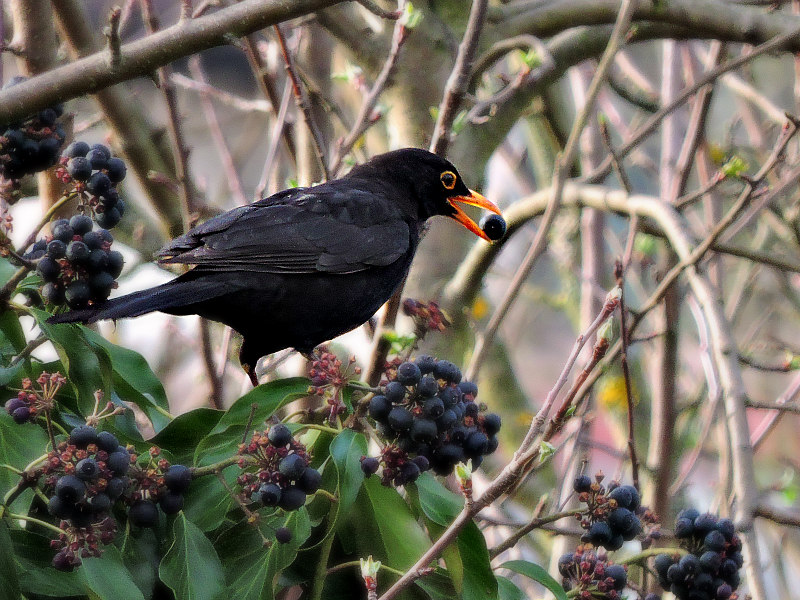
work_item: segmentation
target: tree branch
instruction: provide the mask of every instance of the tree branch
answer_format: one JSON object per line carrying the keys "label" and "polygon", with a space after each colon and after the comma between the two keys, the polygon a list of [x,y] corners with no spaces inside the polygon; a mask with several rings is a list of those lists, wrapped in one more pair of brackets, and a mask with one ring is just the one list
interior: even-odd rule
{"label": "tree branch", "polygon": [[239,37],[260,29],[337,4],[343,0],[299,0],[289,3],[278,0],[245,0],[209,15],[182,21],[153,35],[123,45],[120,50],[120,64],[116,69],[109,66],[106,52],[100,52],[55,69],[11,88],[0,91],[0,122],[10,122],[24,117],[53,104],[100,90],[115,84],[140,76],[147,76],[158,67],[208,48],[228,44],[231,36]]}

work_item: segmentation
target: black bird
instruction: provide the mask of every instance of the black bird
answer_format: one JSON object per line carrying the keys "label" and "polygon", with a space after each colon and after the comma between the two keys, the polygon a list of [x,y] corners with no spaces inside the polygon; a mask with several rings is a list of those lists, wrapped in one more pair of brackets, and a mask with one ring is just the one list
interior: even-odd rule
{"label": "black bird", "polygon": [[341,178],[311,187],[288,189],[251,204],[233,209],[213,218],[172,241],[156,255],[163,264],[184,263],[195,268],[165,284],[112,299],[98,305],[51,317],[51,323],[84,322],[132,317],[155,311],[178,315],[196,314],[228,325],[244,336],[239,358],[243,368],[256,385],[255,366],[259,358],[290,346],[308,355],[318,344],[351,330],[367,321],[403,282],[417,248],[421,227],[429,217],[440,215],[452,218],[486,241],[490,238],[459,208],[458,203],[478,206],[499,214],[498,208],[479,194],[468,189],[452,163],[425,150],[409,148],[378,155]]}

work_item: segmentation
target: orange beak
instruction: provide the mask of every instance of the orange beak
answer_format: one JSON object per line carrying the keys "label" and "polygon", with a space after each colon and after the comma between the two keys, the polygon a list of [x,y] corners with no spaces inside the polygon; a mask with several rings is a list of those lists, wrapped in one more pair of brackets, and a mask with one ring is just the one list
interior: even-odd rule
{"label": "orange beak", "polygon": [[502,213],[497,206],[480,194],[470,189],[470,196],[454,196],[456,197],[447,198],[455,212],[451,217],[477,236],[487,241],[493,242],[483,231],[459,206],[453,203],[454,201],[488,210],[500,215]]}

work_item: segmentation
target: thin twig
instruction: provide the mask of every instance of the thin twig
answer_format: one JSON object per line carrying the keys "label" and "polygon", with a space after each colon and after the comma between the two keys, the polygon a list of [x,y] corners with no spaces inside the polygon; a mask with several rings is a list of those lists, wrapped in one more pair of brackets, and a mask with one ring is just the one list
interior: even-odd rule
{"label": "thin twig", "polygon": [[785,525],[793,527],[800,527],[800,515],[795,512],[791,512],[781,509],[762,504],[757,507],[756,512],[755,511],[756,516],[781,525]]}
{"label": "thin twig", "polygon": [[625,384],[627,407],[628,447],[631,464],[632,480],[634,487],[638,490],[640,489],[639,474],[639,464],[636,453],[635,440],[634,405],[631,376],[627,357],[628,343],[628,335],[625,303],[624,284],[624,270],[622,262],[617,261],[615,268],[616,285],[620,291],[619,298],[620,332],[620,340],[622,345],[621,362]]}
{"label": "thin twig", "polygon": [[175,84],[185,89],[195,91],[206,96],[211,97],[220,102],[235,109],[245,112],[262,112],[267,113],[272,110],[272,105],[268,100],[258,99],[250,100],[233,94],[205,82],[190,78],[180,73],[171,73],[170,80]]}
{"label": "thin twig", "polygon": [[[626,192],[631,193],[632,187],[629,179],[613,146],[608,128],[608,121],[604,118],[598,119],[601,140],[610,157],[613,170],[619,180],[622,187]],[[628,264],[623,261],[626,266]]]}
{"label": "thin twig", "polygon": [[273,28],[276,34],[284,61],[287,74],[292,83],[292,87],[296,103],[310,132],[314,147],[316,157],[326,180],[330,178],[323,137],[313,117],[310,106],[304,93],[290,54],[285,37],[280,26],[276,24]]}
{"label": "thin twig", "polygon": [[121,44],[119,32],[120,20],[122,11],[120,7],[113,7],[109,13],[108,24],[104,31],[107,41],[107,47],[109,55],[109,64],[112,69],[116,69],[121,63]]}
{"label": "thin twig", "polygon": [[[236,168],[230,151],[221,128],[212,102],[206,90],[200,90],[200,97],[201,103],[209,130],[220,157],[226,182],[235,202],[240,205],[247,204],[247,199],[244,193],[239,175]],[[210,87],[205,80],[199,56],[195,55],[188,62],[190,72],[196,81],[205,86]]]}
{"label": "thin twig", "polygon": [[[663,119],[684,104],[686,100],[708,84],[714,81],[723,74],[738,68],[752,61],[757,57],[775,50],[796,39],[800,32],[800,28],[796,28],[791,31],[778,36],[767,42],[758,46],[750,53],[728,62],[710,71],[693,85],[686,88],[669,104],[663,107],[643,124],[632,137],[617,150],[618,158],[623,158],[640,145],[643,140],[655,131]],[[608,157],[596,170],[580,179],[584,182],[595,183],[600,181],[610,172],[612,160]]]}
{"label": "thin twig", "polygon": [[224,410],[224,397],[223,382],[221,378],[218,374],[214,359],[211,339],[210,324],[206,318],[200,318],[199,325],[203,362],[208,380],[211,387],[211,391],[209,399],[213,408],[220,410]]}
{"label": "thin twig", "polygon": [[594,109],[595,103],[603,83],[606,79],[614,57],[624,43],[626,34],[637,3],[630,0],[623,0],[615,27],[586,95],[584,107],[577,116],[563,151],[557,159],[551,188],[552,194],[538,231],[534,240],[516,272],[501,302],[492,315],[484,331],[477,337],[471,360],[465,374],[468,380],[474,380],[493,342],[500,324],[507,314],[540,256],[544,252],[548,234],[561,203],[564,183],[577,151],[580,136]]}
{"label": "thin twig", "polygon": [[285,134],[287,127],[286,119],[288,112],[289,101],[291,97],[291,83],[287,77],[285,87],[279,110],[272,127],[268,149],[265,159],[261,177],[255,191],[255,200],[263,198],[267,192],[271,175],[274,169],[274,163],[277,153],[280,141],[283,140],[284,144],[288,143]]}
{"label": "thin twig", "polygon": [[[194,195],[188,163],[189,151],[185,142],[183,130],[181,125],[182,119],[178,109],[176,91],[170,78],[171,68],[167,65],[157,69],[158,83],[167,108],[167,126],[170,136],[175,168],[175,177],[180,185],[179,189],[182,212],[184,230],[188,231],[191,227],[193,218],[196,208],[194,204]],[[148,32],[151,36],[160,30],[160,24],[151,0],[140,0],[143,19]]]}
{"label": "thin twig", "polygon": [[40,335],[29,341],[26,345],[17,355],[13,357],[9,364],[9,369],[15,366],[30,355],[37,348],[49,340],[45,335]]}
{"label": "thin twig", "polygon": [[518,541],[532,531],[540,528],[544,525],[572,516],[579,513],[582,509],[573,509],[542,517],[535,517],[512,534],[502,542],[490,550],[490,559],[494,559],[507,550],[515,546]]}
{"label": "thin twig", "polygon": [[473,0],[465,32],[458,50],[455,63],[445,87],[443,98],[439,106],[437,118],[429,149],[436,154],[444,156],[450,143],[452,125],[468,87],[480,35],[484,25],[488,7],[488,0]]}
{"label": "thin twig", "polygon": [[[668,194],[667,199],[673,202],[683,195],[689,176],[692,164],[695,159],[697,149],[705,134],[706,121],[711,104],[714,89],[712,84],[698,90],[684,139],[674,169],[678,176],[672,180],[671,189],[667,190]],[[709,65],[718,66],[723,56],[725,46],[717,41],[713,41],[708,60]]]}
{"label": "thin twig", "polygon": [[[355,144],[367,130],[379,117],[374,115],[374,110],[380,96],[386,87],[398,61],[400,51],[408,36],[410,31],[399,21],[395,25],[392,40],[392,46],[383,66],[372,87],[363,100],[353,126],[347,135],[340,141],[330,166],[330,172],[335,174],[339,171],[343,159],[352,149]],[[401,1],[397,10],[401,12],[405,2]]]}
{"label": "thin twig", "polygon": [[797,405],[781,404],[765,402],[759,402],[748,400],[745,405],[749,408],[764,410],[771,410],[789,412],[797,414],[800,414],[800,406]]}
{"label": "thin twig", "polygon": [[403,14],[402,8],[398,8],[398,10],[394,11],[385,10],[372,0],[356,0],[358,3],[370,12],[382,18],[390,20],[398,20]]}

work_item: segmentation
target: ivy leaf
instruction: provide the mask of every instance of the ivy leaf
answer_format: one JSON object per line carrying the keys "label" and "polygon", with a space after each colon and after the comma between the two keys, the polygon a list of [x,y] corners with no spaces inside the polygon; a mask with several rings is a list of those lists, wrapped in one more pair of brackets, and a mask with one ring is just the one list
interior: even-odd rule
{"label": "ivy leaf", "polygon": [[89,343],[97,348],[101,348],[110,357],[112,372],[112,380],[116,393],[126,401],[135,403],[147,415],[157,432],[167,425],[172,419],[166,394],[163,386],[142,355],[132,350],[113,344],[97,333],[87,328],[81,327]]}
{"label": "ivy leaf", "polygon": [[415,483],[417,489],[421,508],[425,515],[435,523],[444,527],[448,526],[452,521],[462,510],[464,501],[462,497],[446,488],[429,472],[424,472]]}
{"label": "ivy leaf", "polygon": [[203,438],[207,436],[218,423],[224,413],[223,411],[203,407],[189,411],[178,416],[166,425],[150,443],[171,452],[177,461],[183,463],[190,463],[193,459],[195,450]]}
{"label": "ivy leaf", "polygon": [[430,545],[430,541],[414,517],[409,507],[397,491],[382,485],[376,476],[365,480],[362,490],[377,524],[380,536],[386,551],[386,557],[390,558],[387,564],[395,568],[404,569],[413,565],[419,557]]}
{"label": "ivy leaf", "polygon": [[339,509],[340,514],[346,514],[357,497],[360,488],[364,480],[364,474],[361,468],[360,457],[367,453],[367,440],[362,434],[346,429],[337,435],[331,444],[329,450],[338,474],[338,480]]}
{"label": "ivy leaf", "polygon": [[123,563],[129,572],[133,580],[145,598],[151,598],[158,578],[159,557],[159,546],[154,529],[143,529],[134,533],[128,527],[124,533],[121,551]]}
{"label": "ivy leaf", "polygon": [[194,456],[196,465],[212,464],[235,454],[242,439],[247,423],[252,419],[252,427],[260,427],[263,422],[285,404],[306,395],[309,384],[308,379],[299,377],[279,380],[260,385],[239,399],[227,410],[207,436],[198,444]]}
{"label": "ivy leaf", "polygon": [[[279,575],[295,561],[300,546],[307,540],[311,533],[311,526],[307,511],[303,508],[291,512],[283,525],[292,531],[292,539],[285,544],[275,542],[266,549],[259,543],[252,552],[238,559],[227,571],[233,578],[228,586],[226,598],[234,597],[238,600],[270,600],[275,597],[275,589]],[[281,523],[273,523],[274,527],[281,526]],[[221,596],[218,600],[224,600]]]}
{"label": "ivy leaf", "polygon": [[549,590],[555,596],[556,600],[567,600],[567,594],[561,585],[553,578],[549,574],[544,568],[532,562],[521,560],[514,560],[503,563],[500,568],[508,569],[525,576],[539,583]]}
{"label": "ivy leaf", "polygon": [[186,519],[184,513],[179,513],[173,523],[173,540],[172,545],[162,560],[159,569],[161,580],[175,592],[176,598],[183,600],[213,600],[224,590],[224,574],[220,560],[212,544],[198,527]]}
{"label": "ivy leaf", "polygon": [[105,547],[101,557],[84,558],[80,572],[86,585],[92,596],[104,600],[144,600],[144,596],[135,583],[130,573],[124,565],[120,551],[113,544]]}
{"label": "ivy leaf", "polygon": [[526,597],[523,591],[518,588],[512,581],[507,578],[501,576],[497,576],[498,588],[498,598],[501,600],[525,600]]}
{"label": "ivy leaf", "polygon": [[5,557],[0,563],[0,600],[18,600],[20,597],[20,589],[17,571],[18,566],[14,556],[12,543],[7,524],[4,521],[0,523],[0,556]]}
{"label": "ivy leaf", "polygon": [[[203,531],[212,531],[218,528],[223,522],[232,505],[233,500],[227,490],[216,476],[208,475],[193,481],[185,497],[183,512],[190,521]],[[234,468],[227,468],[222,474],[228,486],[233,486],[239,471]]]}
{"label": "ivy leaf", "polygon": [[463,566],[463,600],[496,600],[498,596],[498,584],[491,567],[489,555],[485,539],[475,523],[471,522],[462,529],[458,536],[457,543]]}
{"label": "ivy leaf", "polygon": [[[6,464],[16,468],[22,470],[32,461],[46,453],[48,437],[44,429],[37,425],[31,423],[19,424],[15,423],[12,418],[4,409],[0,409],[0,464]],[[21,478],[7,468],[0,468],[0,497],[4,496]],[[27,491],[13,506],[21,506],[30,500],[29,496],[31,492]]]}

